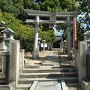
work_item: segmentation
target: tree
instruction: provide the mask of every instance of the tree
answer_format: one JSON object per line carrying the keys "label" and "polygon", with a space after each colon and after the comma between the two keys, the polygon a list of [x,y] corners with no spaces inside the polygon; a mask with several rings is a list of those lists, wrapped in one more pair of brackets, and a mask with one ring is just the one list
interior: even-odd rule
{"label": "tree", "polygon": [[[15,0],[0,0],[0,7],[3,12],[13,13],[16,17],[20,14],[22,13],[23,9],[23,2],[18,2],[18,0],[13,1]],[[23,0],[19,0],[21,1]],[[16,3],[16,1],[17,1],[17,2]]]}
{"label": "tree", "polygon": [[90,3],[90,1],[87,2],[82,0],[78,2],[79,4],[78,11],[82,11],[81,15],[78,16],[78,24],[79,22],[78,27],[78,40],[81,41],[79,40],[84,40],[84,31],[85,33],[88,29],[90,32],[90,18],[89,11],[90,7],[89,9],[90,5],[89,7]]}
{"label": "tree", "polygon": [[33,9],[36,10],[40,10],[40,7],[38,3],[37,3],[33,5]]}
{"label": "tree", "polygon": [[30,9],[34,7],[32,7],[34,3],[33,0],[23,0],[24,4],[24,8],[27,9],[27,8]]}

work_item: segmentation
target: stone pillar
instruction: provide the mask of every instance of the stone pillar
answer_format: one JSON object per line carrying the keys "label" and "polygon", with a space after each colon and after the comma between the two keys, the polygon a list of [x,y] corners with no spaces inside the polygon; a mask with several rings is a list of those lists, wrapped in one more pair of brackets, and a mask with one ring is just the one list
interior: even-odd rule
{"label": "stone pillar", "polygon": [[24,49],[20,49],[20,58],[19,62],[20,60],[19,65],[19,66],[21,72],[22,68],[24,68]]}
{"label": "stone pillar", "polygon": [[2,72],[3,75],[5,75],[6,62],[6,56],[7,48],[5,44],[4,37],[2,36],[0,36],[0,65]]}
{"label": "stone pillar", "polygon": [[68,17],[67,20],[67,38],[68,50],[68,58],[71,58],[71,37],[70,24],[70,17]]}
{"label": "stone pillar", "polygon": [[78,51],[78,60],[77,58],[78,62],[77,60],[78,71],[79,83],[81,83],[84,78],[85,80],[86,76],[86,60],[87,46],[87,42],[83,41],[81,41],[79,42]]}
{"label": "stone pillar", "polygon": [[19,62],[20,56],[19,58],[20,53],[19,55],[20,51],[20,41],[16,40],[11,40],[10,43],[10,51],[9,49],[10,57],[10,75],[9,73],[10,77],[9,75],[10,81],[15,81],[16,86],[17,86],[19,77]]}
{"label": "stone pillar", "polygon": [[5,54],[6,56],[5,52],[0,52],[0,67],[2,70],[2,74],[5,75],[6,62],[6,58]]}
{"label": "stone pillar", "polygon": [[39,56],[38,51],[38,34],[39,22],[39,16],[36,16],[35,31],[34,32],[34,45],[32,58],[35,58],[33,59],[38,58],[38,54]]}

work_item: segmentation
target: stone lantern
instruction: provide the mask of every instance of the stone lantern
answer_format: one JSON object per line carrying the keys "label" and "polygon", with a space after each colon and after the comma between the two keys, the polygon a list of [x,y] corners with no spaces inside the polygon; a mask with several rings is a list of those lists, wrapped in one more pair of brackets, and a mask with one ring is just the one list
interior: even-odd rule
{"label": "stone lantern", "polygon": [[5,40],[13,40],[14,38],[14,33],[15,33],[12,29],[8,28],[6,29],[5,29],[2,31],[0,32],[2,32],[4,37],[5,37]]}
{"label": "stone lantern", "polygon": [[90,31],[86,31],[84,34],[84,40],[90,40]]}
{"label": "stone lantern", "polygon": [[84,34],[84,39],[87,43],[87,48],[90,47],[90,31],[86,31]]}
{"label": "stone lantern", "polygon": [[87,45],[85,46],[87,46],[86,59],[86,80],[89,81],[90,81],[90,31],[86,31],[84,34],[84,39]]}
{"label": "stone lantern", "polygon": [[14,40],[14,33],[15,33],[12,29],[8,28],[7,28],[2,31],[1,32],[3,35],[6,46],[9,47],[10,40]]}
{"label": "stone lantern", "polygon": [[[5,64],[6,66],[6,60],[7,48],[4,41],[4,37],[1,31],[5,29],[5,23],[6,22],[2,21],[0,23],[0,69],[3,76],[7,75],[5,73],[5,67],[6,69]],[[0,82],[0,84],[4,82],[4,78],[2,78],[2,82]],[[1,78],[1,77],[0,76],[0,78]]]}

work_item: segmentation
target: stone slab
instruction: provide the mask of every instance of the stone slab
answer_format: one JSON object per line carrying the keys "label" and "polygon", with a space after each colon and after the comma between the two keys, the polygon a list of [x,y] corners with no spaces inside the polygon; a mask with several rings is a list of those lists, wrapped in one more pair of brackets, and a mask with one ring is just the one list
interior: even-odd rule
{"label": "stone slab", "polygon": [[61,90],[61,86],[60,82],[54,81],[50,82],[39,82],[37,85],[36,89],[34,90]]}

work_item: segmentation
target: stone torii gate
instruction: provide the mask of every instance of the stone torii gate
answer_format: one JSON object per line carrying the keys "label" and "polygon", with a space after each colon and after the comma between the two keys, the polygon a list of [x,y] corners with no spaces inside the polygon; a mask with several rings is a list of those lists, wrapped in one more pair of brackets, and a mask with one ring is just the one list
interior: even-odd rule
{"label": "stone torii gate", "polygon": [[[79,14],[81,13],[79,12],[54,12],[44,11],[32,10],[28,9],[24,9],[24,12],[27,13],[28,16],[34,16],[37,18],[32,20],[33,19],[26,19],[26,23],[34,23],[35,24],[34,39],[34,45],[32,57],[33,58],[35,59],[36,58],[39,56],[38,47],[38,33],[39,23],[46,23],[51,24],[49,23],[53,24],[56,24],[63,23],[67,24],[67,34],[68,48],[68,57],[70,57],[71,45],[71,36],[70,25],[73,24],[73,21],[70,20],[70,17],[74,17],[78,15]],[[49,20],[41,20],[40,17],[48,17],[51,19]],[[62,20],[64,21],[60,20],[57,20],[57,16],[58,17],[66,18],[68,20]]]}

